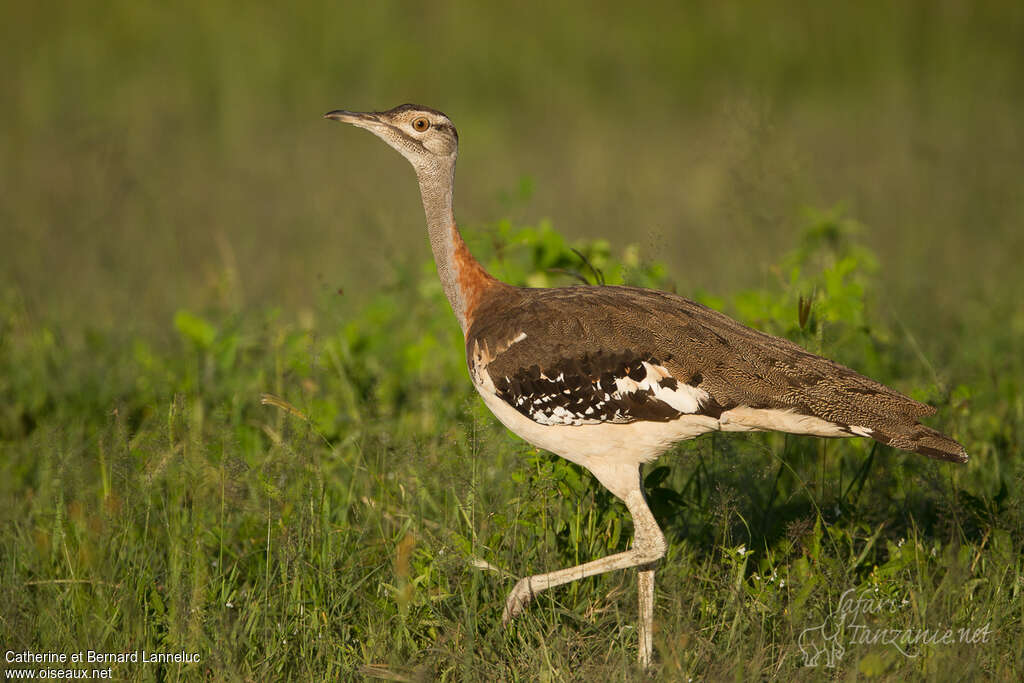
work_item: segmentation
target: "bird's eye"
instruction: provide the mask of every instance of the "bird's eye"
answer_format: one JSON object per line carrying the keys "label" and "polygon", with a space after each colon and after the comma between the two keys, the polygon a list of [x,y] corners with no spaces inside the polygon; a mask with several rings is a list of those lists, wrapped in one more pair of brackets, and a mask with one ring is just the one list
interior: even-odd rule
{"label": "bird's eye", "polygon": [[426,131],[430,126],[430,123],[426,117],[420,117],[415,119],[412,123],[413,128],[417,131],[420,132]]}

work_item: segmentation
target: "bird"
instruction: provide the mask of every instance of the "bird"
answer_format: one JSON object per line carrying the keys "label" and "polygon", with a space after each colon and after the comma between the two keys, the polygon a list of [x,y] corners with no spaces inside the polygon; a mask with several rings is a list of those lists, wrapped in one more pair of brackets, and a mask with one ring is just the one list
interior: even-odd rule
{"label": "bird", "polygon": [[508,625],[539,592],[590,576],[636,567],[638,571],[638,662],[644,669],[651,664],[655,569],[667,548],[665,537],[650,510],[644,494],[641,466],[656,459],[677,442],[711,432],[775,431],[823,437],[868,437],[889,446],[960,464],[969,460],[963,445],[918,421],[936,410],[835,362],[811,353],[791,341],[754,330],[713,309],[669,292],[624,286],[516,287],[492,277],[470,252],[454,220],[453,197],[459,137],[453,122],[441,110],[405,103],[385,112],[331,111],[323,116],[370,131],[409,160],[417,177],[432,250],[442,287],[463,333],[469,375],[484,403],[503,425],[529,443],[583,467],[626,506],[635,527],[630,549],[574,566],[518,579],[504,603],[503,622]]}

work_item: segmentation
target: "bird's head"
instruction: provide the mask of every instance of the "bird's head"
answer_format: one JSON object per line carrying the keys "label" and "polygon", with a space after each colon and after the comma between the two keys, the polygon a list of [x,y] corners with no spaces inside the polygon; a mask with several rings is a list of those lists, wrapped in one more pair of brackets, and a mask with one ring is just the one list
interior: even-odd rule
{"label": "bird's head", "polygon": [[337,110],[326,113],[325,117],[357,126],[369,130],[398,151],[411,163],[418,173],[453,168],[458,152],[458,135],[454,126],[444,113],[428,107],[411,104],[404,104],[387,111],[379,112],[356,112]]}

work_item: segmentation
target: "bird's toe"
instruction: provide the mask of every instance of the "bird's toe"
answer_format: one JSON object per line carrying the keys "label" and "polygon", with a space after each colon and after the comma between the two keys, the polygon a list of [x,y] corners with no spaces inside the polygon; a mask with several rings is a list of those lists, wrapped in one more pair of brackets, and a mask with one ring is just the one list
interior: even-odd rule
{"label": "bird's toe", "polygon": [[523,578],[518,581],[507,597],[504,609],[503,618],[503,624],[506,625],[514,618],[523,611],[532,599],[534,595],[530,583],[529,578]]}

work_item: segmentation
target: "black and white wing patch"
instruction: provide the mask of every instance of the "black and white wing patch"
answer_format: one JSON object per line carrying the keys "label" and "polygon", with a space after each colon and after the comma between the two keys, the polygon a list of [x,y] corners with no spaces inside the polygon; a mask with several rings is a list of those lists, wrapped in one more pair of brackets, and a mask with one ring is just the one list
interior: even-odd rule
{"label": "black and white wing patch", "polygon": [[543,369],[536,365],[521,369],[510,375],[492,377],[497,395],[531,420],[544,425],[572,425],[672,420],[684,414],[700,413],[710,398],[706,391],[679,381],[653,356],[626,351],[621,353],[598,352],[577,358],[564,358]]}

